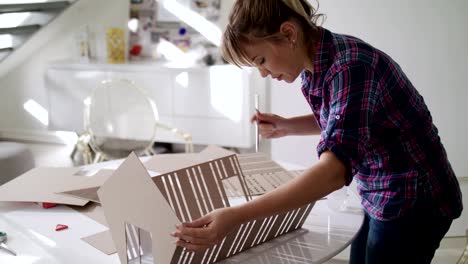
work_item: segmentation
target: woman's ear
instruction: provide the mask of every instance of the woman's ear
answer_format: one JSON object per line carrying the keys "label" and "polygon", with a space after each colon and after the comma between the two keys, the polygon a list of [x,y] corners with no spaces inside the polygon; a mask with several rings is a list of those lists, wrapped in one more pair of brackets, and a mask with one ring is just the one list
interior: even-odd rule
{"label": "woman's ear", "polygon": [[289,21],[286,21],[282,23],[280,27],[280,33],[285,37],[287,41],[294,43],[296,42],[297,38],[297,25]]}

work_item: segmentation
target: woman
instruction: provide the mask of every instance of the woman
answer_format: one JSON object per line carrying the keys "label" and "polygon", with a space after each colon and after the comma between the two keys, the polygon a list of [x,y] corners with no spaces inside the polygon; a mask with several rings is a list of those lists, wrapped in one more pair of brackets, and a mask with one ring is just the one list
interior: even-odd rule
{"label": "woman", "polygon": [[248,203],[235,207],[217,210],[195,221],[179,226],[172,235],[178,238],[177,244],[191,250],[202,250],[219,241],[241,223],[296,208],[322,197],[348,184],[354,179],[357,183],[365,214],[365,221],[351,247],[351,263],[430,263],[435,251],[454,219],[460,216],[462,209],[461,194],[459,186],[424,100],[411,83],[396,62],[383,52],[354,37],[335,34],[317,25],[318,16],[306,0],[237,0],[230,14],[229,23],[223,37],[222,51],[226,60],[239,66],[253,66],[258,68],[264,78],[268,76],[291,83],[300,75],[302,79],[302,91],[312,110],[312,114],[288,119],[271,114],[257,113],[251,120],[259,122],[262,138],[274,138],[291,135],[306,135],[321,134],[321,139],[317,147],[319,161],[294,180]]}

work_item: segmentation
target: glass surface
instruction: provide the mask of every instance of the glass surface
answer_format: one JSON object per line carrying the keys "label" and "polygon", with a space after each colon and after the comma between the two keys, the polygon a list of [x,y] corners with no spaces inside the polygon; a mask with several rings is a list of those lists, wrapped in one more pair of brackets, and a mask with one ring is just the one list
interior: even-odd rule
{"label": "glass surface", "polygon": [[111,156],[122,157],[126,156],[131,151],[142,151],[152,146],[155,135],[158,116],[155,105],[133,82],[126,80],[108,80],[101,83],[94,91],[90,101],[89,110],[87,121],[87,126],[93,138],[93,146],[99,151]]}

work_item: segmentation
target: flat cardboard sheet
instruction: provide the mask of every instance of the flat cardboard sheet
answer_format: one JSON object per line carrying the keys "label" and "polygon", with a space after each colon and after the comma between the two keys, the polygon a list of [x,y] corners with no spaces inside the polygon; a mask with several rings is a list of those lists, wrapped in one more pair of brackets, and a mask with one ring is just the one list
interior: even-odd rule
{"label": "flat cardboard sheet", "polygon": [[[273,190],[279,186],[294,178],[289,172],[285,171],[280,171],[282,172],[277,172],[265,174],[255,174],[245,175],[245,180],[247,184],[250,194],[254,196],[261,195]],[[226,191],[228,192],[229,197],[237,197],[241,195],[241,190],[239,186],[237,181],[233,181],[229,179],[225,182]]]}
{"label": "flat cardboard sheet", "polygon": [[200,157],[198,153],[180,153],[182,154],[176,153],[178,154],[160,154],[152,156],[149,160],[144,163],[144,166],[149,170],[157,172],[161,174],[176,170],[184,167],[188,167],[196,164],[202,162],[202,158]]}
{"label": "flat cardboard sheet", "polygon": [[104,231],[81,239],[83,240],[92,246],[98,249],[102,252],[108,255],[110,255],[116,253],[116,249],[113,242],[111,234],[109,231]]}
{"label": "flat cardboard sheet", "polygon": [[100,186],[96,187],[93,187],[81,189],[73,190],[62,192],[60,194],[71,197],[75,197],[79,199],[87,200],[88,201],[92,201],[96,203],[100,203],[99,198],[97,194],[97,192],[100,187]]}
{"label": "flat cardboard sheet", "polygon": [[286,171],[281,166],[272,160],[264,153],[259,152],[257,153],[246,153],[238,155],[238,159],[242,169],[244,175],[261,174],[265,174]]}
{"label": "flat cardboard sheet", "polygon": [[70,189],[87,181],[86,176],[79,176],[73,175],[79,171],[79,168],[35,168],[0,186],[0,201],[42,202],[82,206],[89,202],[88,200],[56,194],[64,189]]}
{"label": "flat cardboard sheet", "polygon": [[84,206],[70,206],[71,208],[101,224],[105,226],[108,226],[107,222],[105,218],[103,210],[99,203],[91,202]]}
{"label": "flat cardboard sheet", "polygon": [[152,156],[149,160],[144,163],[145,167],[149,170],[157,172],[162,174],[201,163],[214,159],[216,159],[228,156],[235,154],[235,153],[219,147],[217,146],[209,145],[199,153],[188,153],[166,154],[160,154]]}
{"label": "flat cardboard sheet", "polygon": [[102,169],[92,176],[83,176],[83,181],[70,188],[63,189],[58,192],[57,193],[65,196],[79,198],[84,200],[91,201],[99,203],[99,200],[97,196],[97,189],[113,174],[115,170],[106,169]]}
{"label": "flat cardboard sheet", "polygon": [[239,154],[238,159],[246,181],[251,194],[252,195],[260,195],[268,192],[272,190],[294,178],[294,175],[284,169],[278,164],[270,159],[266,154],[258,152],[259,153],[253,153]]}
{"label": "flat cardboard sheet", "polygon": [[72,191],[78,189],[83,189],[95,187],[99,187],[116,171],[112,169],[102,169],[98,171],[93,175],[89,176],[82,176],[83,180],[82,182],[76,184],[72,187],[65,189],[62,190],[58,193]]}

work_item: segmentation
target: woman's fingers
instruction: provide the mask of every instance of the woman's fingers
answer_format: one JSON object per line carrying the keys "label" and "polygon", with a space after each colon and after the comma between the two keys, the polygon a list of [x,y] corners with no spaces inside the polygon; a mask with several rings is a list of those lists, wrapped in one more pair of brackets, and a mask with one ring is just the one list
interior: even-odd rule
{"label": "woman's fingers", "polygon": [[179,232],[181,231],[177,231],[171,234],[172,236],[177,238],[180,240],[194,244],[202,244],[207,245],[214,244],[211,237],[202,237],[204,236],[199,237],[191,235],[186,234],[188,233]]}
{"label": "woman's fingers", "polygon": [[210,216],[211,215],[206,215],[191,222],[183,223],[182,226],[185,227],[203,227],[209,224],[212,220]]}
{"label": "woman's fingers", "polygon": [[191,222],[177,225],[176,226],[177,231],[172,233],[171,235],[191,244],[195,244],[212,245],[217,241],[213,231],[207,227],[212,221],[210,215],[208,215]]}
{"label": "woman's fingers", "polygon": [[251,124],[252,123],[257,121],[257,113],[253,115],[252,116],[250,120]]}
{"label": "woman's fingers", "polygon": [[274,131],[276,127],[273,124],[269,123],[261,123],[260,122],[259,127],[260,132],[268,133]]}
{"label": "woman's fingers", "polygon": [[261,123],[262,122],[273,123],[277,121],[280,117],[274,114],[268,113],[262,113],[257,111],[251,118],[251,122],[255,122],[257,121]]}
{"label": "woman's fingers", "polygon": [[259,128],[259,132],[262,138],[268,139],[280,137],[285,136],[285,132],[283,130],[279,129],[275,126],[272,124],[264,123],[260,123]]}
{"label": "woman's fingers", "polygon": [[183,225],[176,225],[177,231],[173,233],[175,237],[176,236],[180,238],[184,237],[184,240],[191,241],[195,239],[201,239],[207,241],[213,238],[211,233],[212,233],[210,229],[209,228],[191,227],[187,227]]}
{"label": "woman's fingers", "polygon": [[282,137],[286,135],[286,131],[284,129],[281,124],[282,124],[284,119],[282,117],[269,113],[262,113],[258,112],[252,116],[251,121],[254,122],[258,122],[259,132],[262,138],[268,139]]}
{"label": "woman's fingers", "polygon": [[171,234],[174,237],[179,238],[177,245],[185,247],[190,250],[195,251],[199,251],[209,247],[217,243],[226,236],[241,223],[241,220],[238,213],[233,208],[229,207],[229,208],[218,209],[201,218],[189,223],[176,225],[176,231]]}
{"label": "woman's fingers", "polygon": [[201,244],[196,244],[180,240],[178,240],[177,242],[176,240],[176,245],[182,247],[186,248],[187,250],[192,252],[196,251],[200,251],[205,250],[213,245]]}

